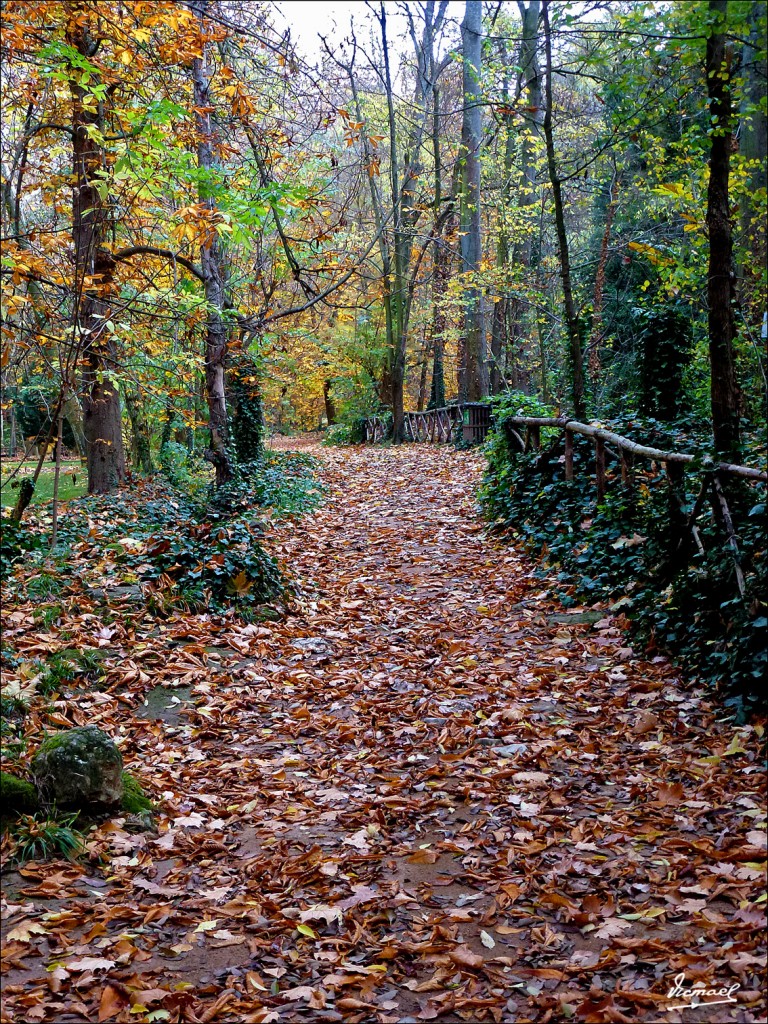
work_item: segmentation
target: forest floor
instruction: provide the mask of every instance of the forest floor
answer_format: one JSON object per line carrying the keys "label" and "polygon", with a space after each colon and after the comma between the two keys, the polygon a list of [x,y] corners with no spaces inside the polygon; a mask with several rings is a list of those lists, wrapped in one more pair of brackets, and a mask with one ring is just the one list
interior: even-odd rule
{"label": "forest floor", "polygon": [[[324,504],[305,520],[282,520],[270,531],[271,545],[301,590],[283,620],[246,625],[232,618],[176,615],[162,622],[127,611],[106,627],[92,608],[73,609],[69,629],[108,656],[106,676],[88,691],[55,703],[54,725],[99,723],[120,741],[127,765],[159,804],[158,833],[131,831],[131,821],[112,819],[88,834],[88,856],[79,862],[31,863],[5,874],[3,1021],[374,1022],[702,1021],[765,1021],[764,872],[766,851],[762,727],[723,723],[711,695],[684,681],[666,659],[632,650],[618,612],[558,606],[548,582],[508,543],[490,536],[474,505],[482,464],[477,455],[423,445],[397,448],[311,449],[322,460],[328,491]],[[41,636],[23,606],[7,615],[10,637],[20,650],[57,649],[56,626]],[[729,994],[700,996],[712,1006],[686,1007],[697,982]]]}

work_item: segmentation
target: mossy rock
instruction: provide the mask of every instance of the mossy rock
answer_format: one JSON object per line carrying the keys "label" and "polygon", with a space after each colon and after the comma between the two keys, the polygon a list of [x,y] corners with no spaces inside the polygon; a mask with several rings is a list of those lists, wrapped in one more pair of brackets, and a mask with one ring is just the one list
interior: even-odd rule
{"label": "mossy rock", "polygon": [[32,783],[18,778],[4,771],[0,771],[0,812],[3,816],[14,817],[20,814],[31,814],[39,810],[39,800],[36,788]]}
{"label": "mossy rock", "polygon": [[140,814],[144,812],[151,812],[155,810],[155,806],[146,795],[137,779],[128,772],[122,772],[123,795],[121,802],[121,810],[130,814]]}
{"label": "mossy rock", "polygon": [[123,793],[122,771],[123,767],[122,755],[110,737],[96,726],[90,725],[56,733],[43,741],[32,761],[32,772],[42,805],[62,808],[93,809],[119,806]]}

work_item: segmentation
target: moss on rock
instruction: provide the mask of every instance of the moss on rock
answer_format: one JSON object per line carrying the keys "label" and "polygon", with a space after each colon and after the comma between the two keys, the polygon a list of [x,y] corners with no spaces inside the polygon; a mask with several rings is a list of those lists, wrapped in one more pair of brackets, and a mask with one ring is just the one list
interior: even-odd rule
{"label": "moss on rock", "polygon": [[55,805],[61,808],[109,807],[119,805],[123,794],[122,771],[122,757],[118,748],[106,733],[93,725],[61,731],[45,739],[32,760],[32,772],[42,803],[47,806]]}
{"label": "moss on rock", "polygon": [[154,805],[146,795],[137,779],[128,772],[122,772],[123,795],[121,802],[121,810],[131,814],[137,814],[155,809]]}
{"label": "moss on rock", "polygon": [[19,814],[31,814],[39,809],[39,800],[36,788],[32,783],[18,778],[4,771],[0,771],[0,804],[2,815],[15,816]]}

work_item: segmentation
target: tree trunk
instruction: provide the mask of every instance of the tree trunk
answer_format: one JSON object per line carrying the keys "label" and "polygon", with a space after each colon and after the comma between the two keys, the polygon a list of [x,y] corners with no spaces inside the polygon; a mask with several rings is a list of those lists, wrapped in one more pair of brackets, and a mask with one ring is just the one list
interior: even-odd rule
{"label": "tree trunk", "polygon": [[488,394],[488,378],[486,360],[482,291],[477,281],[482,259],[481,236],[480,152],[482,140],[481,72],[482,48],[482,0],[466,0],[465,13],[461,28],[463,60],[463,107],[461,157],[463,164],[461,199],[461,252],[463,273],[472,275],[475,279],[465,292],[464,332],[466,357],[462,399],[476,402]]}
{"label": "tree trunk", "polygon": [[124,390],[126,408],[131,424],[131,449],[133,468],[147,475],[151,475],[155,470],[152,462],[149,427],[143,408],[142,396],[138,388],[127,385]]}
{"label": "tree trunk", "polygon": [[445,334],[448,326],[444,303],[448,288],[450,269],[451,252],[447,242],[455,228],[455,217],[450,213],[443,226],[443,232],[439,233],[435,239],[434,268],[432,286],[432,302],[433,306],[432,325],[432,347],[433,361],[431,386],[428,408],[442,408],[446,405],[444,360],[445,344]]}
{"label": "tree trunk", "polygon": [[600,346],[602,327],[602,315],[603,297],[611,231],[618,201],[619,187],[619,179],[616,175],[611,186],[605,225],[600,247],[594,285],[593,300],[593,308],[590,340],[588,346],[588,368],[593,387],[597,384],[601,369],[600,354]]}
{"label": "tree trunk", "polygon": [[715,449],[725,461],[738,462],[740,450],[740,395],[736,377],[733,341],[736,333],[733,311],[735,285],[729,200],[730,155],[732,140],[732,97],[730,85],[732,50],[725,33],[727,0],[710,0],[709,8],[717,20],[707,41],[706,56],[707,79],[713,128],[711,142],[707,213],[709,244],[708,289],[708,315],[711,380],[711,406]]}
{"label": "tree trunk", "polygon": [[552,43],[549,15],[549,0],[543,0],[543,14],[546,62],[545,87],[546,101],[543,125],[546,147],[548,172],[552,189],[563,293],[564,312],[568,337],[572,379],[572,399],[574,414],[577,419],[584,419],[586,415],[586,403],[584,379],[583,357],[578,318],[572,289],[570,261],[561,184],[557,168],[553,130]]}
{"label": "tree trunk", "polygon": [[[109,311],[107,298],[113,289],[114,260],[102,246],[105,229],[105,206],[95,184],[95,172],[103,170],[103,154],[89,133],[91,129],[103,130],[102,105],[85,107],[86,90],[74,74],[69,83],[73,106],[72,122],[74,187],[72,232],[75,264],[76,324],[75,336],[80,338],[84,368],[83,427],[87,449],[88,493],[105,493],[115,490],[125,481],[126,475],[119,390],[111,378],[119,369],[115,342],[105,329]],[[87,60],[95,54],[100,41],[91,34],[89,19],[89,5],[79,1],[68,3],[67,43]]]}
{"label": "tree trunk", "polygon": [[329,381],[324,381],[323,388],[324,403],[327,421],[329,426],[337,423],[337,413],[334,401],[330,391],[331,385]]}
{"label": "tree trunk", "polygon": [[[208,309],[205,346],[205,375],[211,447],[206,456],[215,468],[215,481],[217,488],[232,480],[234,470],[230,441],[225,382],[225,366],[228,347],[229,333],[223,317],[226,295],[223,246],[210,218],[208,233],[201,246],[201,263],[204,279],[204,291]],[[207,60],[207,45],[202,45],[202,56],[194,59],[192,64],[193,98],[197,136],[198,167],[210,173],[214,168],[213,142],[214,138],[211,114],[212,105],[209,88],[210,76]],[[212,194],[212,183],[199,186],[198,201],[212,215],[216,210],[216,201]],[[210,0],[193,0],[192,6],[199,18],[202,33]]]}

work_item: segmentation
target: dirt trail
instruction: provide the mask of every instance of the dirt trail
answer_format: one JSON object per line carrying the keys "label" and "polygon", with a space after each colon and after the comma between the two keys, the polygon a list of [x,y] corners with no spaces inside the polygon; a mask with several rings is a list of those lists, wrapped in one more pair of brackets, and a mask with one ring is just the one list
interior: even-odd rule
{"label": "dirt trail", "polygon": [[[716,706],[661,658],[643,661],[609,613],[571,613],[551,602],[546,586],[512,547],[489,539],[474,506],[481,461],[471,454],[411,445],[403,448],[317,450],[326,465],[327,500],[312,518],[277,526],[276,549],[301,589],[294,613],[281,622],[244,626],[223,620],[175,619],[153,634],[135,634],[125,650],[141,670],[116,714],[126,730],[126,759],[161,801],[160,834],[131,834],[127,827],[106,826],[92,836],[92,851],[107,856],[101,867],[49,869],[33,865],[15,880],[18,916],[37,919],[48,908],[70,916],[12,957],[4,1020],[364,1021],[399,1024],[424,1020],[498,1022],[694,1020],[666,995],[677,975],[732,989],[736,1003],[696,1009],[696,1021],[762,1021],[761,867],[766,855],[759,735],[715,722]],[[55,961],[63,970],[51,993],[45,968]]]}

